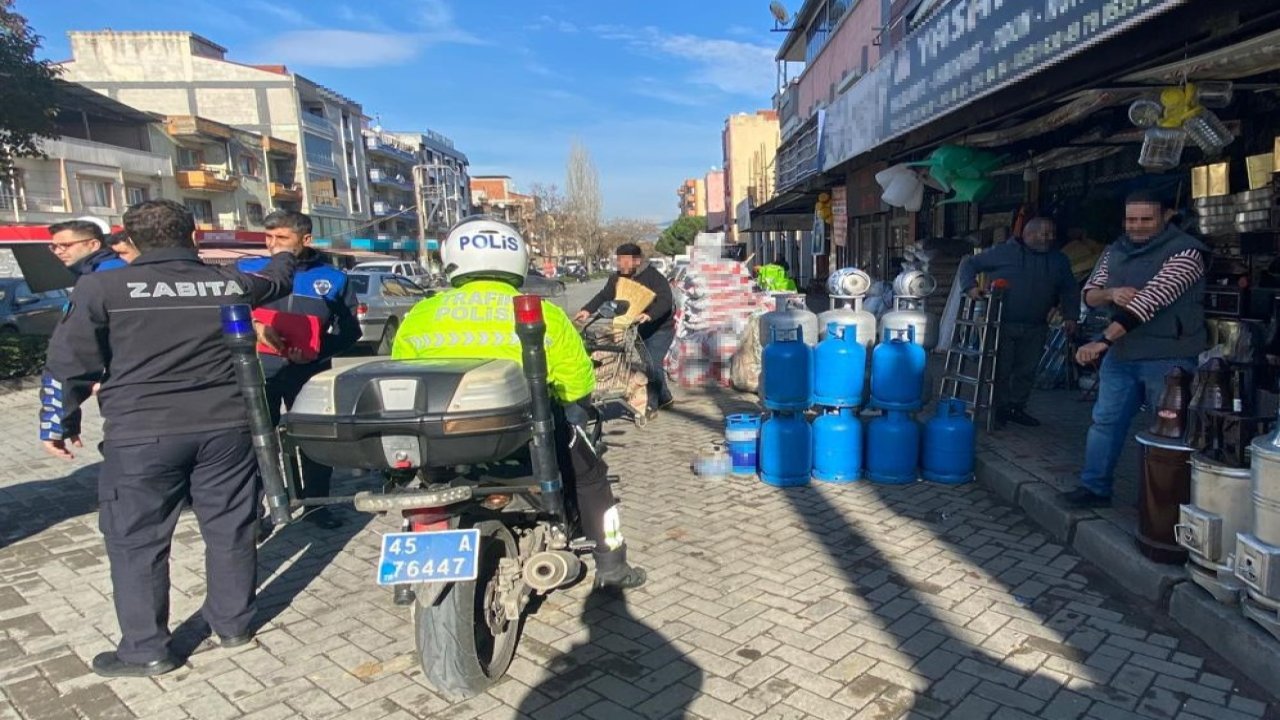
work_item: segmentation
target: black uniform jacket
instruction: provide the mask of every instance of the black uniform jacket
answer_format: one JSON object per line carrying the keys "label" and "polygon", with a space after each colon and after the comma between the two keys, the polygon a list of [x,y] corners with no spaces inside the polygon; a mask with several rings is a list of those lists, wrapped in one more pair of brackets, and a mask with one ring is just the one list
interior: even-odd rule
{"label": "black uniform jacket", "polygon": [[297,258],[287,253],[276,254],[268,265],[254,274],[202,263],[194,249],[168,248],[147,251],[127,267],[80,277],[67,312],[51,338],[46,361],[48,370],[63,387],[63,423],[68,436],[78,434],[79,406],[88,398],[94,378],[107,377],[98,393],[106,440],[142,439],[177,433],[205,432],[247,426],[247,410],[238,388],[228,346],[223,337],[220,306],[241,303],[260,306],[290,293]]}

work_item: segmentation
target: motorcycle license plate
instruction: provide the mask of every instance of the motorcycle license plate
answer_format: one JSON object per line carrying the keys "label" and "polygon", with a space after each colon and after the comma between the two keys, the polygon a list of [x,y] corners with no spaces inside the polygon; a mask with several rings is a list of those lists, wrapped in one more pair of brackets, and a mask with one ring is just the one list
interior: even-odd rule
{"label": "motorcycle license plate", "polygon": [[429,582],[454,582],[476,580],[478,569],[479,529],[464,529],[429,532],[411,532],[389,533],[383,535],[377,578],[378,585]]}

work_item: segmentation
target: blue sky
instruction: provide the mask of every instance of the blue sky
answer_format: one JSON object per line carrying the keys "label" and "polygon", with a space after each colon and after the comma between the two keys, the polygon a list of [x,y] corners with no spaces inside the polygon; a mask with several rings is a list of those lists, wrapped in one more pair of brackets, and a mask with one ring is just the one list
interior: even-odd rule
{"label": "blue sky", "polygon": [[769,107],[776,76],[772,58],[783,35],[772,33],[767,3],[733,0],[584,2],[519,2],[503,0],[173,0],[18,0],[17,7],[44,38],[43,56],[58,60],[70,57],[65,33],[70,30],[192,30],[228,48],[230,60],[249,63],[281,63],[362,103],[366,113],[390,129],[435,129],[449,136],[469,155],[474,174],[508,174],[523,188],[534,182],[551,182],[563,187],[564,165],[572,138],[586,143],[600,171],[605,214],[668,221],[677,214],[675,189],[684,177],[699,176],[722,162],[720,135],[727,114]]}

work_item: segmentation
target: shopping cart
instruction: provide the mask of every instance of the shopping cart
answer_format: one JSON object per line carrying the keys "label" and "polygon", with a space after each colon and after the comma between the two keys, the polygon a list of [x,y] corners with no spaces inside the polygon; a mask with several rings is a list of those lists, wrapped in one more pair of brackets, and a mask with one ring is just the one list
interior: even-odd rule
{"label": "shopping cart", "polygon": [[647,384],[647,370],[650,358],[640,337],[637,323],[618,325],[613,322],[617,309],[607,303],[582,326],[580,333],[596,368],[596,383],[590,401],[599,418],[606,418],[609,406],[620,406],[625,417],[629,417],[637,428],[643,428],[647,423],[644,392]]}

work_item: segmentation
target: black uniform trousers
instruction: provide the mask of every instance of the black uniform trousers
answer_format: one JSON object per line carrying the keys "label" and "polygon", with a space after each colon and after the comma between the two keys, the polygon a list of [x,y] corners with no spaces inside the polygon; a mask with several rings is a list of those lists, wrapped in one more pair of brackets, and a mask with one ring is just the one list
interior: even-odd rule
{"label": "black uniform trousers", "polygon": [[597,453],[585,433],[575,422],[578,417],[573,407],[567,409],[556,406],[554,410],[555,441],[557,462],[565,487],[565,496],[576,501],[583,536],[596,543],[595,552],[602,554],[609,550],[606,541],[606,513],[616,504],[608,479],[608,465]]}
{"label": "black uniform trousers", "polygon": [[105,440],[100,447],[104,458],[99,477],[100,523],[110,563],[114,602],[122,636],[116,654],[127,663],[146,663],[167,657],[169,641],[169,560],[173,533],[183,507],[190,502],[206,546],[206,599],[201,612],[213,631],[224,637],[246,632],[255,613],[257,501],[258,468],[248,428],[127,440]]}
{"label": "black uniform trousers", "polygon": [[[281,418],[281,404],[287,409],[291,408],[303,386],[315,375],[330,369],[331,363],[327,361],[322,363],[302,364],[285,363],[274,368],[265,367],[267,398],[273,425],[279,425]],[[299,497],[323,497],[329,495],[333,468],[316,462],[301,454],[300,466],[302,484]]]}
{"label": "black uniform trousers", "polygon": [[1001,327],[1000,346],[997,355],[995,395],[993,404],[1002,409],[1025,408],[1034,385],[1036,370],[1042,357],[1048,330],[1047,325],[1004,322]]}

